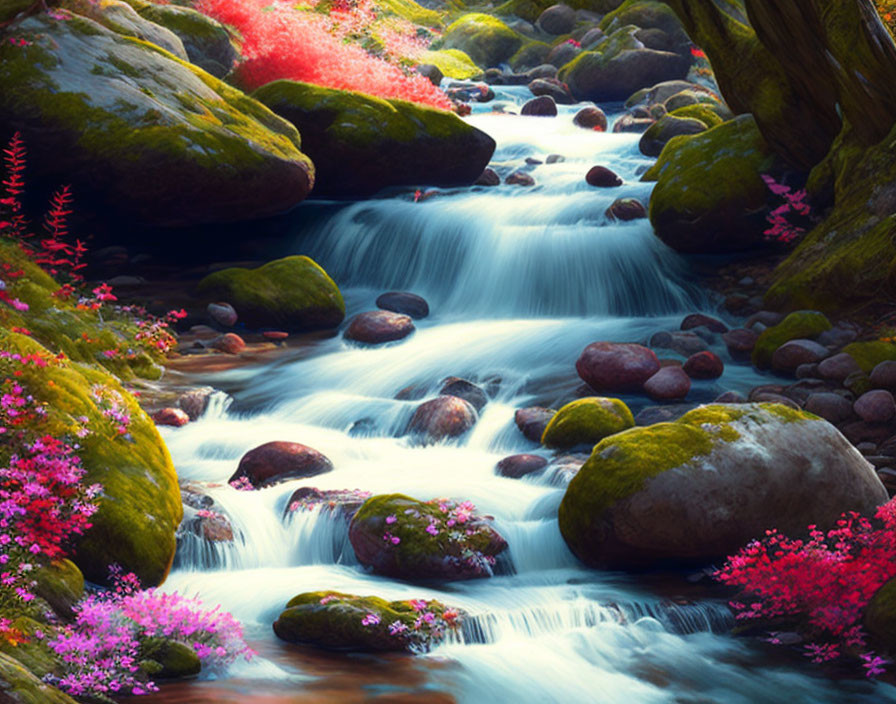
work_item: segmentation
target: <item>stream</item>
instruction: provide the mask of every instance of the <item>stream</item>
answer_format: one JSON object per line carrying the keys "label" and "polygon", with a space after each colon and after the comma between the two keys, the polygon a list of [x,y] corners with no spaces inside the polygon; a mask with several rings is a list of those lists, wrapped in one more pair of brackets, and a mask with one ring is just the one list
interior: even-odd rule
{"label": "stream", "polygon": [[[583,347],[597,340],[644,341],[657,331],[677,329],[684,315],[699,311],[718,316],[710,296],[694,283],[684,262],[655,238],[648,220],[608,223],[603,211],[621,194],[648,200],[652,185],[638,180],[651,161],[638,152],[638,135],[591,132],[575,126],[571,119],[580,106],[562,106],[556,119],[490,113],[496,102],[520,106],[530,95],[525,87],[496,87],[497,101],[476,107],[469,121],[499,141],[493,165],[529,169],[537,186],[447,189],[417,202],[409,192],[343,206],[324,219],[295,223],[293,252],[311,256],[326,269],[344,292],[348,316],[375,308],[374,299],[386,290],[409,290],[428,299],[432,313],[402,342],[373,348],[350,344],[339,336],[315,342],[303,358],[229,372],[223,377],[236,402],[217,399],[205,417],[180,429],[161,429],[181,479],[220,483],[208,491],[231,519],[237,538],[232,545],[184,541],[164,589],[198,596],[240,618],[258,657],[232,666],[226,677],[165,686],[146,702],[392,702],[639,703],[866,702],[896,701],[896,688],[854,680],[833,681],[799,655],[727,634],[734,623],[724,602],[682,579],[619,574],[586,569],[568,552],[555,520],[566,479],[554,473],[514,480],[496,475],[495,464],[509,454],[542,451],[519,432],[512,419],[516,408],[569,401],[580,384],[572,368]],[[303,485],[327,489],[359,489],[375,493],[400,492],[424,500],[442,496],[472,501],[509,542],[509,556],[490,580],[411,584],[372,575],[356,562],[341,515],[325,508],[284,514],[290,495]],[[291,596],[324,589],[396,599],[433,597],[471,614],[461,633],[424,656],[371,656],[322,652],[278,642],[270,626]],[[491,397],[474,428],[458,440],[420,448],[399,435],[420,401],[394,400],[399,390],[414,386],[430,399],[446,376],[464,377],[487,388]],[[330,457],[334,472],[257,491],[239,492],[226,484],[244,452],[274,439],[305,443]],[[724,391],[747,391],[762,378],[748,366],[729,365],[721,380],[695,383],[688,401],[709,402]],[[583,174],[594,164],[608,165],[626,181],[619,189],[597,189],[586,184]],[[566,161],[525,166],[526,157],[544,162],[549,154],[563,155]],[[622,396],[635,412],[648,404],[644,397]],[[723,346],[713,350],[729,361]]]}

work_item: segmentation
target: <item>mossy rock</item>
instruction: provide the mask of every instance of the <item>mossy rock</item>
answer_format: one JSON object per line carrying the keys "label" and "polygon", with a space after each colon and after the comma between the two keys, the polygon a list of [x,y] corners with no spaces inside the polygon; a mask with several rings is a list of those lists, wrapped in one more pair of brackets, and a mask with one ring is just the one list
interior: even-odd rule
{"label": "mossy rock", "polygon": [[[76,299],[63,299],[54,295],[61,286],[29,258],[15,242],[0,238],[0,260],[23,273],[17,278],[8,277],[6,293],[28,305],[28,311],[18,311],[7,305],[0,306],[0,327],[26,329],[32,337],[54,353],[63,353],[72,360],[88,364],[99,364],[120,379],[129,380],[139,377],[154,380],[161,376],[164,356],[160,351],[150,346],[142,348],[134,342],[140,330],[132,319],[111,315],[105,310],[103,318],[95,311],[79,309]],[[103,351],[121,350],[125,353],[108,356]]]}
{"label": "mossy rock", "polygon": [[584,51],[560,69],[557,78],[567,83],[574,97],[581,101],[588,100],[596,102],[611,101],[624,101],[641,89],[666,81],[684,79],[690,67],[690,59],[675,53],[644,48],[643,44],[635,37],[636,27],[629,25],[620,28],[612,33],[591,51]]}
{"label": "mossy rock", "polygon": [[844,511],[871,512],[887,499],[887,493],[874,471],[833,426],[811,414],[772,404],[708,405],[689,412],[676,422],[630,429],[602,440],[567,488],[559,510],[559,528],[570,549],[586,564],[614,568],[646,568],[669,564],[703,564],[732,553],[769,528],[777,528],[786,534],[803,534],[807,525],[833,526]]}
{"label": "mossy rock", "polygon": [[182,60],[188,60],[188,55],[180,38],[168,29],[141,16],[129,3],[118,0],[60,0],[59,6],[79,15],[86,17],[121,35],[140,39],[155,45]]}
{"label": "mossy rock", "polygon": [[274,328],[298,331],[335,328],[342,322],[345,314],[345,305],[339,289],[326,272],[310,258],[303,256],[292,256],[270,262],[256,269],[231,268],[216,272],[204,278],[198,285],[198,295],[209,302],[222,301],[230,303],[236,310],[241,321],[253,328]]}
{"label": "mossy rock", "polygon": [[522,45],[518,51],[511,57],[508,62],[514,71],[519,71],[531,69],[547,62],[547,58],[553,47],[545,42],[535,40],[531,40]]}
{"label": "mossy rock", "polygon": [[435,600],[407,600],[390,602],[376,596],[359,596],[330,591],[302,593],[290,600],[273,626],[275,633],[281,640],[335,650],[386,652],[390,651],[427,652],[451,631],[459,628],[463,617],[461,613]]}
{"label": "mossy rock", "polygon": [[542,436],[542,443],[549,448],[566,449],[581,445],[594,445],[609,436],[631,428],[635,425],[633,414],[623,401],[617,399],[598,397],[588,397],[571,402],[562,407],[551,419]]}
{"label": "mossy rock", "polygon": [[[519,17],[531,23],[535,23],[539,16],[550,6],[557,4],[557,0],[508,0],[494,9],[494,13],[501,16]],[[617,9],[625,0],[566,0],[562,3],[578,10],[585,10],[601,14]]]}
{"label": "mossy rock", "polygon": [[43,682],[17,660],[9,655],[0,653],[0,696],[4,702],[12,704],[76,704],[75,700],[54,687]]}
{"label": "mossy rock", "polygon": [[[83,415],[95,431],[80,440],[79,456],[86,471],[85,482],[102,484],[98,510],[91,520],[93,525],[79,543],[73,560],[89,580],[99,583],[107,581],[109,564],[117,563],[127,572],[134,572],[145,587],[161,584],[169,571],[175,552],[175,531],[182,517],[182,507],[176,473],[167,449],[151,419],[114,377],[99,369],[65,359],[53,361],[43,368],[23,367],[22,383],[36,399],[47,406],[45,432],[58,436],[73,435],[80,426],[75,419]],[[48,358],[53,356],[32,338],[0,329],[0,348],[27,354],[40,354]],[[105,403],[97,401],[97,393],[115,401],[131,418],[127,436],[120,436],[103,414]]]}
{"label": "mossy rock", "polygon": [[378,0],[377,4],[380,9],[417,25],[430,28],[440,27],[442,24],[442,13],[422,6],[413,0]]}
{"label": "mossy rock", "polygon": [[801,240],[789,257],[775,270],[772,284],[765,297],[766,306],[780,310],[808,307],[834,312],[849,309],[870,301],[896,301],[896,217],[893,204],[896,200],[896,128],[878,145],[864,149],[850,124],[846,125],[840,138],[836,141],[829,158],[816,167],[808,184],[815,199],[834,201],[833,210]]}
{"label": "mossy rock", "polygon": [[674,10],[664,3],[651,0],[626,0],[616,9],[607,13],[598,26],[607,33],[613,32],[615,28],[626,25],[634,25],[643,29],[659,29],[667,34],[678,51],[689,51],[690,40]]}
{"label": "mossy rock", "polygon": [[417,59],[418,63],[435,65],[445,77],[457,80],[474,80],[480,78],[484,72],[464,52],[457,49],[443,49],[441,50],[429,50],[422,53]]}
{"label": "mossy rock", "polygon": [[639,145],[640,151],[647,156],[658,157],[665,146],[675,137],[685,135],[685,136],[699,134],[707,130],[707,125],[700,119],[689,117],[664,114],[643,133]]}
{"label": "mossy rock", "polygon": [[854,358],[864,372],[868,374],[880,363],[886,361],[896,361],[896,344],[890,342],[880,341],[868,341],[864,342],[852,342],[841,350]]}
{"label": "mossy rock", "polygon": [[145,664],[141,663],[149,672],[153,678],[164,679],[179,679],[197,675],[201,670],[201,662],[196,650],[190,644],[162,637],[152,637],[141,642],[139,657]]}
{"label": "mossy rock", "polygon": [[747,115],[719,125],[697,135],[673,137],[665,146],[656,164],[644,175],[643,180],[657,182],[651,196],[649,216],[657,236],[672,248],[684,253],[722,253],[753,248],[762,242],[767,225],[765,217],[769,206],[769,192],[761,176],[774,168],[775,157],[761,136],[752,117]]}
{"label": "mossy rock", "polygon": [[757,367],[766,368],[771,366],[772,356],[777,349],[787,342],[797,339],[813,339],[827,330],[831,329],[832,325],[825,315],[817,311],[807,311],[795,311],[789,315],[777,325],[768,328],[761,333],[752,352],[752,361]]}
{"label": "mossy rock", "polygon": [[866,608],[863,621],[864,629],[868,633],[870,643],[874,648],[890,655],[896,655],[896,577],[883,584],[872,597]]}
{"label": "mossy rock", "polygon": [[[18,636],[12,639],[6,638],[0,639],[0,653],[13,657],[33,674],[41,678],[55,672],[58,666],[56,657],[48,644],[54,633],[54,627],[43,615],[27,615],[5,614],[11,618],[11,627]],[[37,638],[38,632],[44,632],[44,638]]]}
{"label": "mossy rock", "polygon": [[56,614],[64,618],[70,618],[73,613],[73,608],[84,595],[84,578],[79,568],[71,560],[62,559],[45,566],[35,572],[34,579],[36,583],[35,594],[46,602]]}
{"label": "mossy rock", "polygon": [[136,10],[140,16],[169,30],[179,37],[190,62],[219,78],[224,77],[232,68],[238,55],[229,31],[224,25],[190,7],[160,4],[138,0],[124,0]]}
{"label": "mossy rock", "polygon": [[383,575],[405,579],[466,579],[490,576],[497,556],[506,549],[507,544],[486,519],[466,510],[464,521],[454,518],[455,503],[445,500],[421,501],[400,494],[374,495],[364,503],[352,519],[349,530],[349,537],[359,562]]}
{"label": "mossy rock", "polygon": [[519,49],[524,42],[524,38],[497,18],[481,13],[470,13],[461,17],[448,26],[437,48],[459,49],[465,52],[476,64],[485,68],[495,67],[509,60]]}
{"label": "mossy rock", "polygon": [[671,117],[694,119],[703,123],[707,130],[722,124],[724,121],[720,115],[717,106],[706,103],[698,103],[690,105],[679,107],[668,113]]}
{"label": "mossy rock", "polygon": [[494,152],[495,142],[491,137],[460,119],[456,114],[404,101],[383,99],[352,91],[343,91],[292,81],[275,81],[258,89],[253,96],[296,126],[302,132],[304,149],[317,166],[317,179],[314,194],[321,197],[357,198],[368,197],[387,187],[428,185],[446,187],[469,185],[479,178]]}
{"label": "mossy rock", "polygon": [[[302,201],[313,185],[313,165],[300,150],[300,138],[294,127],[254,100],[202,70],[145,41],[118,34],[89,19],[59,9],[61,20],[47,14],[34,15],[0,32],[0,129],[21,131],[29,149],[29,175],[33,183],[71,183],[76,197],[97,200],[104,208],[137,221],[160,225],[183,225],[252,219],[284,213]],[[6,40],[10,32],[29,43],[19,47]]]}

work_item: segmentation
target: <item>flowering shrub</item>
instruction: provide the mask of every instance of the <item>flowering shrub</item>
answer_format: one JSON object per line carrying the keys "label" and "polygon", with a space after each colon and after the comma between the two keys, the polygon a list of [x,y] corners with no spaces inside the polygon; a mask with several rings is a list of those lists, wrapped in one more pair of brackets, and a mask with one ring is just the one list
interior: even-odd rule
{"label": "flowering shrub", "polygon": [[809,218],[811,211],[809,206],[805,201],[807,194],[804,189],[793,191],[787,186],[776,182],[774,178],[767,174],[762,174],[762,178],[771,192],[784,200],[783,204],[771,211],[766,218],[770,226],[764,233],[768,240],[784,243],[792,242],[806,232],[805,228],[793,223],[791,219],[795,216],[805,219]]}
{"label": "flowering shrub", "polygon": [[[792,539],[770,530],[763,539],[754,541],[729,560],[716,576],[719,581],[742,589],[743,597],[731,604],[739,619],[786,625],[794,628],[809,641],[804,652],[816,662],[822,662],[849,654],[862,656],[868,676],[880,673],[885,661],[868,651],[861,618],[873,594],[887,581],[896,576],[896,498],[878,509],[872,520],[854,513],[845,514],[833,529],[826,533],[810,525],[808,540]],[[772,632],[770,642],[780,642],[777,632]]]}
{"label": "flowering shrub", "polygon": [[414,26],[394,19],[391,23],[378,29],[376,36],[370,30],[377,13],[369,0],[352,3],[334,3],[328,12],[315,12],[308,6],[298,6],[279,0],[198,0],[196,9],[221,22],[235,27],[241,35],[243,60],[236,70],[236,78],[248,91],[278,79],[298,80],[343,90],[356,90],[380,97],[412,101],[443,109],[451,109],[452,102],[427,79],[408,70],[401,63],[402,55],[422,52],[427,46],[425,39],[409,32]]}
{"label": "flowering shrub", "polygon": [[48,681],[74,696],[91,696],[121,694],[144,694],[158,689],[141,666],[148,643],[159,638],[178,642],[193,647],[204,669],[221,671],[241,656],[250,659],[253,654],[243,640],[241,626],[228,614],[219,611],[219,607],[208,610],[197,600],[184,597],[176,593],[166,594],[155,589],[141,590],[134,574],[122,575],[115,566],[110,571],[115,587],[113,591],[88,596],[75,608],[76,618],[73,624],[62,627],[48,645],[61,662],[63,675],[49,677]]}

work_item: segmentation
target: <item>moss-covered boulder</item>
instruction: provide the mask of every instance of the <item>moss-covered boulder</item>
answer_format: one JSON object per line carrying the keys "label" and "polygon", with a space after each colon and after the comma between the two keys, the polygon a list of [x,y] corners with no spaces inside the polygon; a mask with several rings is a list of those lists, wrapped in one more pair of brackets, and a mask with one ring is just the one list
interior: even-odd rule
{"label": "moss-covered boulder", "polygon": [[[697,102],[695,103],[681,106],[671,110],[668,115],[672,117],[694,119],[703,123],[707,129],[721,125],[725,120],[721,115],[726,111],[724,107],[715,103],[703,102]],[[667,103],[684,94],[680,93],[670,98]]]}
{"label": "moss-covered boulder", "polygon": [[386,187],[426,185],[446,187],[470,185],[481,175],[495,149],[495,140],[451,113],[399,100],[386,100],[351,91],[342,91],[291,81],[275,81],[257,90],[253,96],[296,126],[302,132],[304,149],[314,162],[317,170],[316,196],[357,198],[368,197]]}
{"label": "moss-covered boulder", "polygon": [[290,642],[337,650],[387,652],[391,651],[420,653],[428,651],[440,642],[451,632],[460,628],[463,618],[462,612],[450,608],[438,601],[417,599],[390,602],[376,596],[359,596],[330,591],[302,593],[291,599],[273,625],[274,632],[281,639]]}
{"label": "moss-covered boulder", "polygon": [[518,51],[510,58],[508,62],[512,69],[517,72],[526,71],[548,62],[548,56],[551,52],[553,48],[549,43],[533,40],[524,43]]}
{"label": "moss-covered boulder", "polygon": [[[523,19],[534,24],[541,14],[549,7],[556,4],[558,0],[508,0],[495,8],[494,12],[499,15]],[[607,13],[619,7],[626,0],[565,0],[564,4],[578,10],[584,10],[599,14]]]}
{"label": "moss-covered boulder", "polygon": [[436,66],[445,77],[457,80],[478,80],[483,74],[482,69],[473,62],[471,58],[461,50],[455,49],[444,49],[440,50],[427,50],[417,57],[418,64],[427,64]]}
{"label": "moss-covered boulder", "polygon": [[70,618],[73,612],[73,608],[83,596],[84,590],[84,578],[79,568],[71,560],[61,559],[40,568],[34,573],[35,587],[35,594],[46,602],[56,614],[64,618]]}
{"label": "moss-covered boulder", "polygon": [[[148,224],[179,225],[240,220],[273,215],[291,209],[309,193],[313,184],[313,166],[300,149],[300,138],[294,127],[239,91],[150,43],[114,32],[89,19],[60,10],[53,15],[37,14],[0,30],[0,132],[22,131],[30,152],[29,171],[32,180],[71,183],[78,198],[94,197],[106,208]],[[12,37],[25,41],[24,46],[7,40]]]}
{"label": "moss-covered boulder", "polygon": [[[74,561],[88,579],[101,583],[107,579],[109,564],[117,563],[127,572],[134,572],[145,586],[157,585],[163,581],[172,563],[175,549],[175,531],[182,517],[182,507],[176,473],[169,454],[153,422],[115,378],[99,368],[56,357],[30,337],[0,329],[0,348],[25,354],[38,354],[49,360],[46,367],[22,366],[22,383],[39,402],[47,406],[46,433],[57,436],[74,436],[83,425],[77,418],[85,417],[92,432],[80,440],[79,456],[86,471],[85,482],[102,484],[98,511],[92,518],[92,525],[78,545]],[[124,435],[105,413],[110,410],[129,418]]]}
{"label": "moss-covered boulder", "polygon": [[424,502],[400,494],[376,495],[367,500],[351,520],[349,537],[359,562],[383,575],[405,579],[465,579],[491,576],[498,555],[506,549],[507,543],[486,517],[475,514],[475,509],[469,502],[457,503],[443,498]]}
{"label": "moss-covered boulder", "polygon": [[625,403],[618,399],[598,397],[588,397],[566,404],[553,416],[545,429],[541,440],[544,445],[551,448],[566,449],[579,445],[594,445],[610,435],[629,429],[635,425],[633,415]]}
{"label": "moss-covered boulder", "polygon": [[883,584],[872,597],[867,606],[863,622],[865,630],[868,634],[870,643],[874,648],[892,655],[896,655],[896,577]]}
{"label": "moss-covered boulder", "polygon": [[153,44],[169,52],[181,60],[188,60],[188,55],[180,38],[170,30],[143,17],[128,3],[120,0],[61,0],[60,6],[77,14],[86,17],[119,34],[140,39]]}
{"label": "moss-covered boulder", "polygon": [[830,321],[820,311],[794,311],[776,325],[766,329],[759,336],[752,353],[752,360],[755,365],[761,368],[771,367],[772,357],[777,349],[789,341],[799,339],[813,339],[832,327]]}
{"label": "moss-covered boulder", "polygon": [[887,500],[887,493],[871,466],[832,425],[815,416],[774,404],[707,405],[689,412],[676,422],[631,429],[603,440],[569,484],[558,513],[561,533],[573,552],[586,564],[616,568],[647,568],[666,563],[685,564],[704,563],[729,554],[772,527],[792,536],[802,534],[808,525],[830,528],[844,511],[871,512]]}
{"label": "moss-covered boulder", "polygon": [[681,22],[673,10],[666,4],[653,0],[626,0],[619,7],[606,14],[599,24],[600,28],[609,34],[619,27],[627,25],[634,25],[642,29],[652,29],[659,30],[667,35],[670,44],[677,53],[688,53],[690,45],[690,40]]}
{"label": "moss-covered boulder", "polygon": [[524,42],[524,37],[510,28],[499,19],[482,13],[471,13],[462,16],[447,27],[438,48],[458,49],[466,53],[476,64],[485,68],[495,67],[507,61],[514,55]]}
{"label": "moss-covered boulder", "polygon": [[649,214],[656,235],[664,242],[678,251],[686,253],[722,253],[752,248],[761,243],[767,226],[765,216],[768,211],[769,192],[761,176],[773,166],[775,159],[750,116],[742,116],[696,135],[674,137],[666,144],[657,162],[644,176],[644,180],[657,182],[650,199]]}
{"label": "moss-covered boulder", "polygon": [[189,61],[216,77],[222,78],[231,70],[238,56],[234,43],[226,27],[215,20],[191,8],[172,4],[160,4],[143,0],[125,0],[142,17],[169,30],[181,40]]}
{"label": "moss-covered boulder", "polygon": [[617,30],[591,51],[583,52],[559,70],[558,78],[567,83],[574,97],[579,100],[588,100],[596,102],[625,100],[638,90],[662,82],[686,78],[690,65],[690,59],[679,54],[646,48],[634,35],[638,28],[627,26]]}
{"label": "moss-covered boulder", "polygon": [[268,327],[296,331],[335,328],[342,322],[345,314],[345,305],[339,289],[326,272],[310,258],[303,256],[293,256],[270,262],[256,269],[231,268],[216,272],[204,278],[198,285],[198,295],[208,301],[225,301],[234,307],[241,321],[253,328]]}
{"label": "moss-covered boulder", "polygon": [[17,660],[9,655],[0,653],[0,698],[6,704],[76,704],[75,700],[54,687],[41,681]]}
{"label": "moss-covered boulder", "polygon": [[707,126],[703,121],[690,117],[666,114],[647,129],[640,139],[639,146],[640,151],[647,156],[658,157],[667,143],[677,136],[698,134],[707,131]]}
{"label": "moss-covered boulder", "polygon": [[142,669],[155,679],[176,679],[190,677],[199,674],[201,667],[201,662],[196,650],[190,644],[162,637],[153,637],[143,640],[140,645],[139,656]]}

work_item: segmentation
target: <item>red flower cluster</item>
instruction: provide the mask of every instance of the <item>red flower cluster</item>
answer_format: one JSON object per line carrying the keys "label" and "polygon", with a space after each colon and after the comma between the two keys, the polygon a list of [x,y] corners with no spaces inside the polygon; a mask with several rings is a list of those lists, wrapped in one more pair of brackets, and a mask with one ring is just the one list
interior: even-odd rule
{"label": "red flower cluster", "polygon": [[770,227],[764,232],[766,239],[784,243],[790,243],[806,232],[805,228],[795,224],[791,221],[791,217],[795,216],[807,219],[811,214],[810,206],[805,202],[808,193],[803,189],[792,191],[790,187],[779,183],[768,174],[762,174],[762,178],[766,185],[772,193],[782,198],[784,203],[770,212],[767,218]]}
{"label": "red flower cluster", "polygon": [[720,582],[741,588],[744,600],[731,603],[739,619],[751,619],[774,623],[786,623],[812,642],[807,647],[807,654],[818,662],[836,658],[847,651],[858,653],[867,647],[862,626],[863,613],[874,593],[886,582],[896,576],[896,498],[878,509],[873,520],[854,513],[844,514],[834,529],[826,533],[810,525],[808,540],[791,539],[771,529],[762,540],[755,540],[730,559],[715,576]]}

